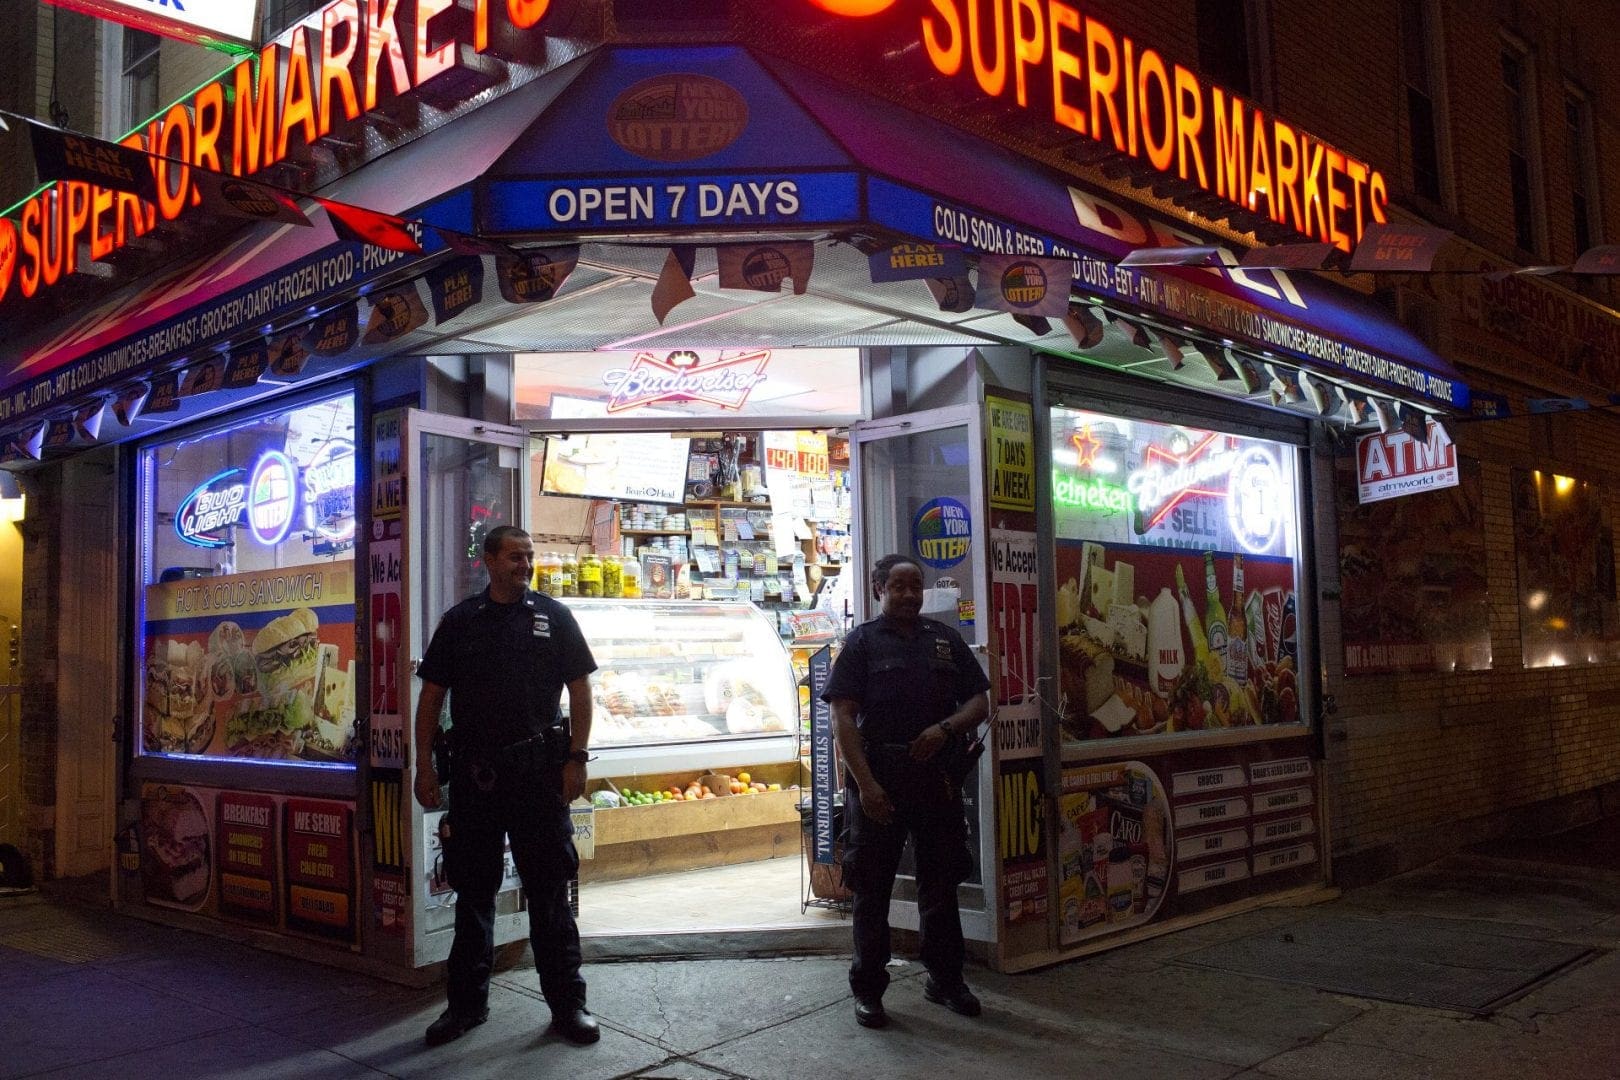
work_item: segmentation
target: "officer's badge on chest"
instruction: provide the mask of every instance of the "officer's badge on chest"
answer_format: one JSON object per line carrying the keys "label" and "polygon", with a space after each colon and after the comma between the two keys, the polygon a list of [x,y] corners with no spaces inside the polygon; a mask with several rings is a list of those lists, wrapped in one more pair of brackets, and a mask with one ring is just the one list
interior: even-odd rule
{"label": "officer's badge on chest", "polygon": [[532,631],[533,637],[549,639],[551,632],[548,615],[537,611],[533,614]]}
{"label": "officer's badge on chest", "polygon": [[937,638],[933,641],[935,660],[948,660],[952,659],[952,652],[949,641],[941,638]]}

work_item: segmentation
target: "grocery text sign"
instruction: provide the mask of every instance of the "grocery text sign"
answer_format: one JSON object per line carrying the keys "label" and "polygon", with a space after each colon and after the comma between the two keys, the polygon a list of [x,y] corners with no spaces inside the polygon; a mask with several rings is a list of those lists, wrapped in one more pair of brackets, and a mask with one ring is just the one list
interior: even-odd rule
{"label": "grocery text sign", "polygon": [[1426,438],[1420,441],[1404,430],[1366,435],[1358,440],[1356,449],[1359,502],[1363,504],[1458,485],[1459,477],[1456,447],[1442,425],[1430,420],[1426,424]]}

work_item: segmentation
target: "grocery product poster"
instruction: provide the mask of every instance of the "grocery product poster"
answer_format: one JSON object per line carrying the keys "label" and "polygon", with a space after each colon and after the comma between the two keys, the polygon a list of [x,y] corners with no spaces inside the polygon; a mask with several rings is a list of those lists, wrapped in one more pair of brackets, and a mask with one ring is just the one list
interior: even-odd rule
{"label": "grocery product poster", "polygon": [[147,587],[144,631],[142,748],[146,753],[351,764],[355,761],[355,581],[352,561],[164,582]]}
{"label": "grocery product poster", "polygon": [[1345,454],[1336,463],[1337,522],[1339,537],[1340,609],[1345,675],[1489,669],[1491,654],[1481,471],[1477,459],[1458,459],[1459,485],[1363,505],[1357,497],[1354,457]]}
{"label": "grocery product poster", "polygon": [[1148,922],[1155,917],[1167,894],[1174,848],[1169,801],[1164,786],[1153,770],[1141,762],[1131,761],[1064,770],[1058,802],[1059,918],[1060,944],[1067,945]]}
{"label": "grocery product poster", "polygon": [[219,853],[218,906],[221,915],[245,921],[274,925],[278,922],[279,867],[275,842],[276,800],[265,794],[222,791],[215,795],[216,849]]}
{"label": "grocery product poster", "polygon": [[340,802],[289,798],[283,803],[283,848],[285,855],[286,927],[300,932],[351,943],[356,941],[355,895],[356,869],[352,804]]}
{"label": "grocery product poster", "polygon": [[1055,552],[1062,726],[1067,740],[1090,740],[1299,722],[1297,605],[1294,560],[1234,552],[1189,550],[1058,540]]}
{"label": "grocery product poster", "polygon": [[1620,634],[1615,602],[1613,536],[1601,526],[1602,491],[1597,484],[1537,470],[1513,469],[1511,476],[1519,600],[1519,616],[1524,663],[1528,668],[1592,663],[1614,659]]}

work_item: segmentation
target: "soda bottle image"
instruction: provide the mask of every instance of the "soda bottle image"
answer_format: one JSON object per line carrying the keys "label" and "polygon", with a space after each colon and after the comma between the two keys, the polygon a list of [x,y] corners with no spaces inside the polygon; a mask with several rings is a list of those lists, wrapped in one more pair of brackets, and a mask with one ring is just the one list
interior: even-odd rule
{"label": "soda bottle image", "polygon": [[1233,553],[1233,588],[1234,598],[1232,608],[1233,618],[1237,621],[1228,627],[1228,647],[1225,659],[1227,673],[1240,687],[1246,684],[1249,664],[1248,617],[1244,605],[1244,578],[1243,557],[1242,553]]}
{"label": "soda bottle image", "polygon": [[1278,658],[1279,664],[1285,656],[1292,660],[1294,668],[1298,670],[1297,615],[1296,593],[1290,589],[1284,598],[1278,648]]}

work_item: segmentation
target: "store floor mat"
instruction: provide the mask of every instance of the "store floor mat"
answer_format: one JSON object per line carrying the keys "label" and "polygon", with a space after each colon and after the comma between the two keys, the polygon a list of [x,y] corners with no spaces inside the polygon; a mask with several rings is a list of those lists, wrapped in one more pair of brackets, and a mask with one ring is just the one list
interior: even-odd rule
{"label": "store floor mat", "polygon": [[1594,954],[1594,949],[1545,938],[1543,930],[1498,923],[1485,928],[1449,920],[1406,917],[1356,918],[1308,916],[1277,928],[1194,951],[1178,958],[1179,963],[1309,986],[1329,992],[1425,1007],[1452,1009],[1486,1015],[1544,981]]}
{"label": "store floor mat", "polygon": [[100,930],[93,926],[62,924],[30,927],[10,933],[0,932],[0,945],[67,963],[89,963],[120,955],[128,950],[128,940],[115,934]]}

